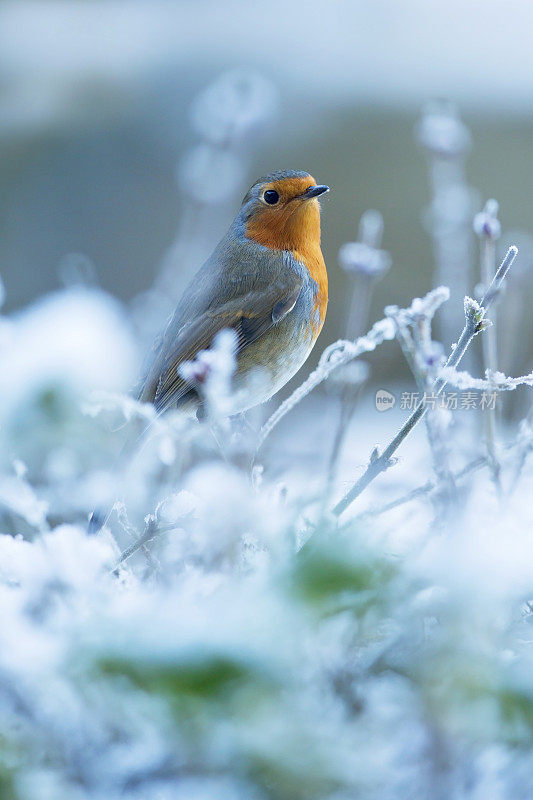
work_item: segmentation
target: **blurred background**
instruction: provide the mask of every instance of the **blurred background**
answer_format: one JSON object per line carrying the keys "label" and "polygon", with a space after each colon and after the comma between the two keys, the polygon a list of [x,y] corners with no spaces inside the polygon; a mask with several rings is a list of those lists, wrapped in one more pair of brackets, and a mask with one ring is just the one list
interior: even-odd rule
{"label": "blurred background", "polygon": [[[392,266],[381,273],[361,327],[381,317],[386,303],[403,305],[441,281],[453,284],[450,316],[440,332],[447,348],[462,319],[462,295],[480,282],[479,245],[471,223],[490,197],[499,200],[502,234],[495,246],[503,250],[511,239],[520,246],[520,259],[500,311],[500,367],[510,375],[531,371],[531,317],[533,245],[533,92],[532,5],[522,0],[451,0],[447,2],[372,0],[248,3],[241,0],[177,0],[86,0],[23,2],[3,0],[0,13],[0,273],[5,284],[7,310],[14,311],[57,287],[81,281],[96,284],[131,307],[141,351],[164,321],[175,299],[232,219],[249,184],[262,173],[281,168],[305,169],[333,189],[323,203],[324,250],[331,280],[329,313],[314,360],[328,343],[347,334],[347,317],[354,276],[338,264],[339,247],[357,239],[361,214],[376,208],[385,220],[381,247],[391,255]],[[396,346],[381,349],[372,374],[377,381],[407,375]]]}

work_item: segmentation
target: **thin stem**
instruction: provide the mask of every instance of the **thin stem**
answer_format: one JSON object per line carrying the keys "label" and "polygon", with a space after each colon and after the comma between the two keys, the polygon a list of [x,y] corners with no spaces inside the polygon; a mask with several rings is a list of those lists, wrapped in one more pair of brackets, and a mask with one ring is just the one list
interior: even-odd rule
{"label": "thin stem", "polygon": [[363,370],[359,383],[355,385],[347,383],[344,387],[341,393],[340,402],[339,415],[327,469],[327,485],[325,495],[325,501],[328,502],[334,485],[337,473],[343,442],[357,404],[358,399],[361,389],[366,377]]}
{"label": "thin stem", "polygon": [[147,543],[155,538],[162,533],[168,532],[177,526],[174,524],[161,525],[157,520],[155,516],[150,515],[147,520],[145,528],[142,535],[122,552],[120,556],[112,570],[113,572],[124,562],[141,549],[145,547]]}
{"label": "thin stem", "polygon": [[[344,249],[345,257],[340,259],[341,265],[351,273],[352,295],[346,330],[348,339],[355,340],[364,333],[370,308],[374,287],[390,267],[388,255],[380,250],[383,232],[383,218],[379,211],[369,209],[360,218],[358,241],[361,246],[359,250],[359,259],[346,259],[346,248]],[[329,502],[330,495],[336,476],[342,445],[355,409],[357,397],[364,378],[356,388],[347,385],[341,393],[341,407],[329,461],[327,487],[324,501]],[[365,258],[360,257],[364,252]]]}
{"label": "thin stem", "polygon": [[[495,238],[492,234],[492,229],[496,223],[499,231],[499,224],[497,218],[497,204],[489,200],[483,213],[487,215],[486,224],[479,230],[481,254],[481,279],[483,287],[488,287],[494,275],[496,258]],[[485,437],[487,451],[489,458],[493,480],[496,487],[501,492],[500,466],[497,454],[496,443],[496,408],[489,405],[484,413]],[[497,369],[497,332],[495,315],[492,314],[492,325],[487,331],[482,341],[482,349],[485,372],[493,375]]]}
{"label": "thin stem", "polygon": [[353,245],[348,244],[341,248],[339,259],[341,266],[351,275],[352,295],[347,327],[347,337],[354,340],[364,332],[369,311],[373,292],[376,283],[380,281],[390,266],[390,259],[387,253],[380,250],[383,233],[383,218],[380,212],[370,208],[362,214],[359,225],[358,242]]}
{"label": "thin stem", "polygon": [[373,350],[384,341],[393,339],[393,328],[389,320],[385,318],[375,323],[367,334],[355,342],[341,340],[329,346],[323,351],[316,369],[312,371],[308,377],[276,410],[268,419],[261,429],[259,434],[256,452],[260,450],[266,439],[284,416],[315,388],[327,378],[331,372],[348,363],[362,354]]}
{"label": "thin stem", "polygon": [[[376,508],[371,508],[355,517],[355,521],[371,517],[379,516],[395,508],[408,503],[420,497],[428,494],[437,488],[436,482],[430,480],[421,486],[390,502]],[[474,472],[482,468],[487,465],[488,461],[487,456],[480,456],[470,462],[462,469],[452,474],[453,481],[457,481],[469,474]]]}
{"label": "thin stem", "polygon": [[[428,494],[437,488],[436,482],[430,480],[393,501],[374,508],[370,508],[356,516],[353,521],[358,521],[372,517],[379,516],[387,512]],[[490,466],[489,459],[487,456],[479,456],[467,464],[460,470],[452,474],[454,481],[459,481],[464,477],[481,469],[485,466]],[[533,439],[526,447],[518,448],[518,445],[514,442],[507,444],[504,449],[508,451],[519,449],[519,456],[520,460],[524,451],[527,456],[528,450],[533,449]]]}
{"label": "thin stem", "polygon": [[[407,327],[401,325],[397,315],[393,313],[392,318],[395,325],[396,335],[404,356],[412,372],[421,396],[427,396],[431,391],[431,383],[426,371],[421,370],[417,356],[417,352],[421,355],[431,342],[431,334],[430,321],[427,317],[419,320],[412,333]],[[433,462],[433,469],[443,489],[442,496],[456,499],[456,489],[452,473],[448,465],[448,453],[435,428],[434,419],[431,415],[427,415],[425,419],[427,435]],[[437,512],[441,512],[443,508],[442,500],[439,504],[435,503]]]}
{"label": "thin stem", "polygon": [[[446,363],[446,367],[456,367],[461,360],[475,335],[484,329],[483,322],[487,311],[492,304],[518,252],[516,246],[511,246],[508,251],[490,285],[483,296],[480,306],[469,298],[465,298],[465,325],[458,342],[452,350]],[[339,516],[367,487],[376,477],[392,465],[392,456],[404,440],[426,413],[427,407],[422,400],[394,437],[381,455],[372,457],[364,473],[345,496],[333,509],[333,514]],[[433,385],[433,394],[437,397],[441,394],[447,383],[446,379],[438,378]]]}
{"label": "thin stem", "polygon": [[[436,520],[440,524],[445,513],[449,509],[456,507],[457,493],[454,478],[449,465],[448,450],[447,444],[438,427],[437,419],[434,412],[425,416],[426,431],[432,458],[433,469],[441,488],[435,499]],[[421,362],[427,364],[426,356],[431,348],[431,318],[426,315],[422,315],[413,326],[413,333],[400,325],[396,318],[397,335],[401,348],[414,376],[419,390],[423,397],[431,394],[432,388],[432,380],[428,372],[427,365],[423,370],[420,366]]]}
{"label": "thin stem", "polygon": [[353,281],[351,306],[348,317],[347,333],[349,339],[354,339],[361,335],[364,331],[369,308],[375,282],[375,278],[369,275],[363,274],[358,274]]}
{"label": "thin stem", "polygon": [[[139,537],[136,530],[129,520],[125,505],[122,503],[116,503],[114,507],[118,518],[121,525],[132,541],[136,544]],[[141,549],[146,559],[148,567],[151,569],[155,569],[155,563],[153,557],[145,543],[136,549]]]}

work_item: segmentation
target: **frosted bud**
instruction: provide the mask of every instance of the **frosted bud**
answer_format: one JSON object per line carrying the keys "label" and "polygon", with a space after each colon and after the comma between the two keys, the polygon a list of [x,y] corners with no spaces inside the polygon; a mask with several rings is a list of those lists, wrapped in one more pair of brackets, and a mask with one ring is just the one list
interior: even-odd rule
{"label": "frosted bud", "polygon": [[440,101],[428,104],[423,110],[421,118],[415,127],[415,135],[419,143],[425,148],[436,155],[452,157],[464,154],[469,149],[471,142],[470,132],[459,117],[457,110],[452,104]]}
{"label": "frosted bud", "polygon": [[501,234],[501,225],[497,217],[498,213],[498,202],[493,200],[488,200],[483,210],[474,216],[473,229],[477,236],[481,238],[485,237],[494,240],[498,239]]}

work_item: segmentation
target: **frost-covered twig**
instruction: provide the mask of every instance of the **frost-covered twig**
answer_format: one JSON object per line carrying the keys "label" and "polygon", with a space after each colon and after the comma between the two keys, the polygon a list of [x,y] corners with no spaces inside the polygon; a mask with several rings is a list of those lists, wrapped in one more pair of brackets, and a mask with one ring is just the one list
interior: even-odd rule
{"label": "frost-covered twig", "polygon": [[152,403],[142,403],[125,394],[100,390],[92,393],[88,401],[83,403],[81,408],[84,413],[91,417],[96,417],[103,412],[108,411],[117,411],[121,413],[126,423],[136,418],[139,418],[147,424],[153,424],[157,417],[157,413]]}
{"label": "frost-covered twig", "polygon": [[[330,375],[332,371],[346,364],[363,353],[372,351],[384,341],[395,339],[395,327],[393,321],[387,317],[375,323],[365,336],[360,337],[354,342],[346,340],[340,340],[328,346],[321,355],[318,366],[298,388],[283,402],[262,427],[259,438],[257,449],[261,447],[267,437],[286,414],[294,408],[297,404]],[[447,297],[447,291],[444,286],[430,291],[424,298],[415,298],[408,309],[398,309],[398,313],[410,319],[423,308],[429,311],[434,307],[438,307]]]}
{"label": "frost-covered twig", "polygon": [[401,309],[394,305],[386,306],[385,311],[386,317],[394,317],[400,325],[414,325],[422,315],[431,320],[441,305],[449,299],[450,291],[447,286],[439,286],[430,291],[422,298],[414,298],[409,307],[405,309]]}
{"label": "frost-covered twig", "polygon": [[147,515],[145,527],[142,535],[123,551],[114,566],[112,571],[114,571],[124,562],[141,549],[147,551],[146,544],[162,533],[172,529],[175,525],[160,525],[155,515]]}
{"label": "frost-covered twig", "polygon": [[[355,521],[371,517],[378,516],[421,497],[429,494],[437,488],[437,482],[430,480],[421,486],[416,488],[395,500],[380,506],[368,509],[355,517]],[[470,462],[463,468],[452,475],[455,482],[487,465],[487,456],[480,456]]]}
{"label": "frost-covered twig", "polygon": [[329,383],[333,391],[340,395],[340,412],[331,450],[327,473],[327,484],[324,499],[328,499],[335,480],[343,441],[355,408],[360,391],[369,374],[369,368],[365,361],[358,361],[337,370],[330,376]]}
{"label": "frost-covered twig", "polygon": [[[498,218],[498,203],[492,199],[487,201],[484,210],[475,216],[473,226],[480,241],[481,281],[484,288],[488,287],[494,275],[496,264],[496,255],[495,244],[501,233],[501,227]],[[496,452],[496,407],[489,404],[484,413],[486,446],[490,461],[493,480],[497,488],[501,491],[500,473],[501,469]],[[494,374],[497,369],[497,339],[495,317],[493,313],[492,323],[482,341],[482,348],[485,371]]]}
{"label": "frost-covered twig", "polygon": [[460,390],[474,389],[484,391],[496,392],[513,391],[520,386],[533,386],[533,372],[526,375],[513,378],[507,376],[501,372],[493,372],[487,371],[485,379],[473,377],[468,371],[459,371],[451,367],[447,366],[442,368],[439,374],[449,384]]}
{"label": "frost-covered twig", "polygon": [[[126,507],[123,502],[116,502],[114,508],[121,526],[130,537],[135,545],[138,545],[139,538],[136,530],[129,520]],[[144,542],[136,549],[141,549],[147,562],[149,568],[153,570],[157,567],[154,558]]]}
{"label": "frost-covered twig", "polygon": [[[431,480],[396,499],[380,506],[372,507],[354,517],[354,521],[379,516],[402,505],[429,494],[436,488],[436,482]],[[533,429],[527,425],[527,420],[523,420],[518,441],[505,445],[504,449],[508,451],[517,450],[517,462],[521,465],[518,471],[519,475],[529,451],[533,449]],[[489,464],[488,456],[479,456],[466,464],[462,469],[453,473],[453,478],[456,482],[468,475],[478,471]],[[511,492],[516,487],[516,481],[513,481]]]}
{"label": "frost-covered twig", "polygon": [[[464,306],[466,322],[458,342],[452,346],[452,350],[446,364],[447,367],[456,367],[467,350],[474,336],[486,328],[487,322],[485,315],[501,287],[509,269],[517,254],[516,246],[511,246],[501,264],[492,282],[481,301],[481,305],[471,298],[465,297]],[[406,421],[381,455],[374,450],[369,463],[364,473],[345,496],[333,509],[333,513],[338,516],[353,502],[376,477],[392,465],[392,457],[400,445],[428,410],[425,404],[421,402]],[[433,392],[436,397],[440,394],[446,385],[446,379],[438,378],[433,387]]]}
{"label": "frost-covered twig", "polygon": [[[163,533],[167,533],[179,527],[193,512],[188,502],[183,503],[176,509],[175,497],[171,495],[165,498],[158,503],[153,514],[149,514],[145,519],[145,527],[143,532],[140,536],[136,535],[134,541],[122,552],[112,571],[116,571],[117,567],[141,549],[148,551],[149,555],[154,559],[153,555],[148,550],[146,544]],[[121,522],[130,534],[134,529],[130,524],[124,511],[119,505],[117,513],[122,514]],[[170,518],[167,507],[170,503],[171,511]],[[183,497],[188,493],[179,493]],[[150,560],[148,565],[153,566]]]}
{"label": "frost-covered twig", "polygon": [[384,341],[394,339],[394,327],[390,319],[382,319],[375,323],[367,334],[353,342],[346,340],[340,340],[328,346],[321,355],[318,366],[308,377],[278,408],[265,423],[261,429],[257,449],[261,447],[267,437],[286,414],[290,411],[306,396],[329,376],[332,371],[346,364],[363,353],[372,351]]}
{"label": "frost-covered twig", "polygon": [[[433,341],[431,335],[431,325],[434,314],[440,306],[449,296],[448,287],[439,287],[434,293],[434,301],[418,309],[409,316],[401,312],[394,306],[387,307],[385,311],[394,321],[398,340],[405,358],[411,369],[419,390],[423,397],[431,396],[437,368],[443,357],[441,345]],[[454,479],[449,464],[449,449],[448,414],[440,409],[425,417],[427,436],[432,456],[433,468],[441,488],[439,495],[435,502],[438,520],[442,518],[444,512],[454,504],[447,502],[456,498],[456,489]]]}
{"label": "frost-covered twig", "polygon": [[[436,488],[436,482],[431,480],[388,503],[376,507],[372,507],[354,517],[354,521],[379,516],[402,505],[429,494]],[[519,436],[519,441],[507,445],[505,449],[517,451],[517,464],[513,480],[510,486],[509,493],[511,494],[514,490],[528,453],[533,449],[533,430],[529,425],[527,421],[523,419]],[[452,475],[456,482],[490,464],[487,456],[478,456]]]}
{"label": "frost-covered twig", "polygon": [[[351,302],[346,329],[347,338],[354,340],[365,330],[374,285],[379,281],[390,267],[391,259],[388,253],[380,249],[383,232],[383,218],[380,212],[371,209],[364,212],[360,220],[358,238],[357,242],[347,242],[339,250],[339,264],[348,274],[351,280]],[[328,478],[324,501],[327,502],[334,483],[342,444],[354,412],[359,391],[368,373],[367,365],[360,363],[347,365],[333,373],[330,383],[340,397],[340,411],[331,451],[327,474]]]}

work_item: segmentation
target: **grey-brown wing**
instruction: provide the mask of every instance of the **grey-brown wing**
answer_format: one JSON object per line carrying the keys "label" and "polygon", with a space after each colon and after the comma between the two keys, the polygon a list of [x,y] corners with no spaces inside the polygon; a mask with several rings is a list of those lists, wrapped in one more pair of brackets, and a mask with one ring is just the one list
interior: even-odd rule
{"label": "grey-brown wing", "polygon": [[236,331],[238,352],[249,346],[292,310],[302,289],[303,279],[295,273],[290,272],[281,280],[257,291],[250,291],[242,296],[233,298],[216,309],[210,308],[186,322],[177,332],[171,341],[167,339],[162,343],[163,350],[155,362],[146,380],[141,399],[155,404],[158,411],[162,412],[179,401],[192,388],[179,374],[178,369],[181,362],[193,360],[200,351],[208,349],[217,333],[227,327]]}

